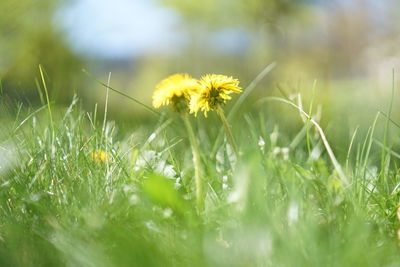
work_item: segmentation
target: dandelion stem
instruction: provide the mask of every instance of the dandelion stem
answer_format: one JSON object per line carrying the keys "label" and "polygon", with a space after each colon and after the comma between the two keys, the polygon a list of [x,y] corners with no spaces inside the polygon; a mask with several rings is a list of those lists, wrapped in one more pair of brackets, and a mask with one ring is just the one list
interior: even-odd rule
{"label": "dandelion stem", "polygon": [[202,212],[204,209],[204,198],[205,198],[203,190],[204,189],[203,182],[203,178],[201,172],[200,151],[199,146],[192,127],[188,118],[187,114],[182,114],[181,116],[184,123],[189,136],[189,138],[191,145],[195,175],[196,197],[197,207],[199,212]]}
{"label": "dandelion stem", "polygon": [[219,106],[217,106],[216,111],[222,122],[227,136],[228,141],[232,148],[234,152],[236,157],[238,158],[239,155],[238,148],[235,141],[231,128],[225,115],[222,108]]}

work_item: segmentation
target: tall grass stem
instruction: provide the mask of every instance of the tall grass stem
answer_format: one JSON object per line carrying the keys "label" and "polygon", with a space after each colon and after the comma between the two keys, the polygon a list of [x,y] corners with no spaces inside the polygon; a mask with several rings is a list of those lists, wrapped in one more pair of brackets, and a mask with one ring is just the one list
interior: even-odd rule
{"label": "tall grass stem", "polygon": [[181,116],[185,126],[188,133],[189,139],[191,146],[193,159],[194,169],[195,174],[194,172],[195,183],[196,189],[195,188],[196,194],[196,200],[197,206],[199,213],[203,212],[204,210],[205,195],[204,194],[204,187],[203,183],[204,183],[201,171],[201,164],[200,151],[198,143],[192,127],[187,114],[182,114]]}
{"label": "tall grass stem", "polygon": [[54,122],[52,114],[51,106],[49,96],[47,85],[45,80],[44,75],[43,69],[41,65],[39,65],[39,69],[41,77],[41,78],[45,92],[46,99],[48,110],[51,125],[52,133],[52,139],[54,142],[55,135],[55,131]]}
{"label": "tall grass stem", "polygon": [[225,115],[223,110],[219,105],[216,110],[216,111],[222,122],[227,136],[228,141],[232,148],[237,158],[239,157],[239,151],[234,138],[231,128]]}

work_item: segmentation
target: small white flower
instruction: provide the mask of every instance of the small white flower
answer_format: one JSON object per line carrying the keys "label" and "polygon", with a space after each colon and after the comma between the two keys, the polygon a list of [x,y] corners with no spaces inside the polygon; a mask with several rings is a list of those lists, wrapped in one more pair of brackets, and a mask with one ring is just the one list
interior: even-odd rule
{"label": "small white flower", "polygon": [[132,194],[129,199],[129,203],[132,205],[136,205],[138,204],[140,200],[138,196],[136,194]]}
{"label": "small white flower", "polygon": [[289,159],[289,155],[290,149],[286,147],[275,147],[272,152],[272,155],[277,157],[280,156],[284,159],[282,160],[287,160]]}
{"label": "small white flower", "polygon": [[178,189],[182,186],[180,182],[181,182],[181,178],[179,177],[175,180],[175,184],[174,184],[176,189]]}
{"label": "small white flower", "polygon": [[259,146],[263,149],[265,145],[265,143],[264,139],[260,136],[259,138],[258,145]]}
{"label": "small white flower", "polygon": [[290,149],[287,147],[283,147],[281,150],[282,155],[283,153],[283,158],[284,160],[288,160],[289,158],[289,153]]}
{"label": "small white flower", "polygon": [[275,147],[273,150],[272,154],[275,156],[276,156],[281,153],[281,148],[279,147]]}
{"label": "small white flower", "polygon": [[150,220],[146,222],[145,221],[145,226],[150,230],[156,232],[160,232],[160,230],[154,222],[155,221]]}
{"label": "small white flower", "polygon": [[128,184],[124,184],[123,186],[123,190],[125,194],[132,192],[135,192],[137,190],[136,186]]}
{"label": "small white flower", "polygon": [[299,209],[298,204],[294,202],[293,202],[291,203],[290,204],[287,213],[287,217],[289,225],[291,225],[298,221],[298,217]]}
{"label": "small white flower", "polygon": [[176,176],[176,171],[175,173],[174,166],[172,165],[167,165],[164,167],[163,174],[167,177],[172,178]]}
{"label": "small white flower", "polygon": [[278,128],[276,126],[273,131],[270,135],[271,145],[273,148],[276,144],[279,136]]}
{"label": "small white flower", "polygon": [[165,210],[164,208],[163,214],[164,218],[168,218],[172,216],[173,212],[174,211],[170,208],[166,208]]}
{"label": "small white flower", "polygon": [[158,155],[157,155],[156,151],[150,150],[144,150],[139,156],[136,162],[136,166],[134,167],[138,168],[138,170],[147,166],[148,163],[151,166],[153,166],[155,162]]}

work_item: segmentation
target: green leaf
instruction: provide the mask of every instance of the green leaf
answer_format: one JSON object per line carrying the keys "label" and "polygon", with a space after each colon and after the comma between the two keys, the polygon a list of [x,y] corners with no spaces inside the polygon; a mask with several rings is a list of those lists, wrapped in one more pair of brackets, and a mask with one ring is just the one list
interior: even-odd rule
{"label": "green leaf", "polygon": [[155,174],[150,174],[146,179],[143,185],[144,191],[153,202],[159,205],[169,207],[175,211],[179,213],[183,213],[188,209],[187,204],[182,197],[179,192],[175,189],[173,181],[170,179],[161,175]]}

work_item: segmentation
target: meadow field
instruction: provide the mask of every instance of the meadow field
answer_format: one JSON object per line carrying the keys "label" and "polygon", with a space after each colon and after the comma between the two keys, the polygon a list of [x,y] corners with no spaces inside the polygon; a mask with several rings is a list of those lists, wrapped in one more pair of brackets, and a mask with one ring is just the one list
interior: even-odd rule
{"label": "meadow field", "polygon": [[[52,109],[51,100],[36,110],[20,108],[13,119],[2,123],[1,166],[1,223],[0,256],[1,266],[354,266],[397,266],[400,262],[398,232],[400,215],[399,204],[399,172],[397,167],[399,156],[388,142],[389,129],[398,126],[390,117],[392,107],[389,102],[387,111],[379,112],[365,134],[359,134],[358,127],[343,147],[331,147],[312,104],[304,107],[298,95],[287,99],[283,96],[260,98],[254,112],[247,112],[236,105],[238,112],[231,113],[232,133],[237,140],[238,156],[224,137],[222,124],[210,113],[207,118],[189,117],[199,146],[201,172],[204,185],[204,207],[200,209],[196,197],[196,184],[188,134],[177,112],[154,113],[150,123],[119,133],[117,124],[107,120],[107,105],[103,118],[99,119],[100,107],[87,111],[82,109],[77,96],[68,108],[60,110]],[[279,122],[273,124],[264,114],[265,105],[272,109],[280,105],[289,105],[302,124],[292,136],[279,130]],[[2,115],[15,108],[2,98]],[[338,150],[346,151],[346,156],[338,161],[334,153]],[[242,95],[255,88],[254,84],[244,90]],[[238,103],[247,99],[238,97],[231,101]],[[41,87],[47,96],[44,78]],[[284,113],[278,120],[286,120]]]}
{"label": "meadow field", "polygon": [[[299,1],[295,4],[280,0],[216,1],[183,1],[179,0],[116,2],[114,10],[101,0],[93,10],[86,6],[67,11],[74,2],[41,0],[36,3],[1,0],[0,8],[0,111],[0,266],[355,266],[400,266],[400,125],[399,76],[400,56],[396,45],[400,31],[396,26],[400,7],[395,1],[377,6],[371,1]],[[112,19],[118,21],[118,16],[111,11],[134,10],[132,3],[138,3],[136,17],[144,7],[150,19],[151,10],[174,10],[173,17],[179,19],[176,28],[184,32],[182,42],[170,48],[169,37],[153,30],[153,26],[163,24],[164,11],[157,11],[147,28],[133,29],[135,54],[124,54],[128,40],[117,40],[124,23],[111,29],[113,41],[102,39],[105,32],[96,32],[86,38],[90,28],[79,12],[87,10],[88,18],[95,21],[104,3]],[[67,38],[68,29],[79,16],[82,32]],[[65,26],[56,26],[63,15],[67,17]],[[98,41],[96,45],[82,42],[91,38]]]}

